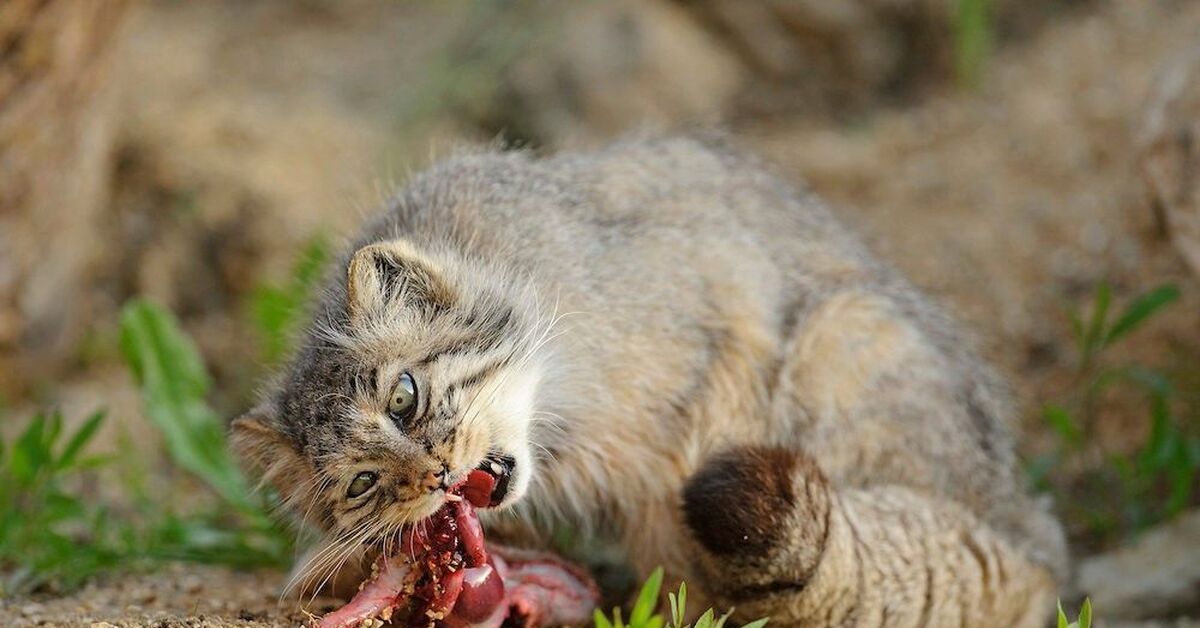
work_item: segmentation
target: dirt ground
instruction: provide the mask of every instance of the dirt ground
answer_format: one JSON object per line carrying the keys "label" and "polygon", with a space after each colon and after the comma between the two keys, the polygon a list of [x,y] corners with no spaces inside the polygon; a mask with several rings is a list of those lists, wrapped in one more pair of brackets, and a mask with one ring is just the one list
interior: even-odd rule
{"label": "dirt ground", "polygon": [[[1135,168],[1136,133],[1152,79],[1169,54],[1195,42],[1200,31],[1200,3],[1111,3],[1056,19],[1030,38],[1000,49],[979,94],[943,88],[898,109],[879,110],[847,124],[787,115],[733,122],[733,130],[790,176],[806,182],[841,208],[847,221],[863,230],[880,254],[898,264],[920,287],[951,306],[979,335],[984,351],[1008,372],[1026,409],[1057,398],[1070,383],[1072,351],[1066,309],[1087,303],[1096,281],[1111,280],[1118,300],[1160,283],[1175,282],[1182,290],[1182,300],[1121,350],[1128,358],[1200,373],[1200,288],[1159,231]],[[168,178],[239,168],[246,188],[225,191],[227,214],[211,220],[236,220],[246,199],[269,194],[262,207],[304,206],[290,236],[275,241],[282,248],[299,241],[318,223],[344,230],[358,213],[347,197],[371,202],[370,183],[403,144],[422,140],[384,135],[380,129],[396,129],[397,96],[385,85],[415,72],[427,51],[365,53],[352,39],[366,32],[380,40],[448,26],[435,16],[415,21],[412,13],[361,16],[369,25],[340,23],[303,39],[281,36],[263,42],[254,28],[263,18],[247,19],[240,32],[206,3],[167,3],[141,15],[132,41],[144,90],[133,146],[175,146],[146,177]],[[67,596],[0,601],[0,626],[283,626],[307,619],[292,601],[276,604],[282,573],[241,573],[221,568],[178,566],[156,573],[105,577]],[[1117,450],[1141,439],[1145,421],[1117,405],[1094,447]],[[228,328],[229,320],[191,323],[207,354],[238,355],[236,334],[205,332],[204,325]],[[130,389],[123,376],[88,373],[67,398],[91,400],[98,390]],[[1047,432],[1028,411],[1021,451],[1031,455],[1047,448]],[[161,290],[171,300],[169,281],[153,276],[153,256],[129,259],[146,266],[139,289]],[[199,76],[219,80],[219,88],[192,95],[188,88]],[[271,187],[281,168],[295,173],[290,188]],[[250,158],[235,152],[240,145],[269,146]],[[237,369],[218,365],[218,376],[236,380]],[[136,405],[136,397],[118,392],[116,404]],[[301,47],[317,46],[321,54],[296,54]],[[322,613],[330,602],[318,600],[309,610]],[[437,137],[440,127],[423,129],[422,138]],[[168,46],[184,54],[157,55]],[[226,42],[216,32],[235,32]]]}

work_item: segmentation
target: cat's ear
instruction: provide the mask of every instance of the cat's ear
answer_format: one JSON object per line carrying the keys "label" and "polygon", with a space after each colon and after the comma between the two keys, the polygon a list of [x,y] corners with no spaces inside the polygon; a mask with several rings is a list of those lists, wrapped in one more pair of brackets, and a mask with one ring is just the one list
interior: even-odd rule
{"label": "cat's ear", "polygon": [[271,484],[284,496],[289,496],[305,484],[310,474],[310,466],[297,449],[294,442],[281,431],[278,425],[277,414],[273,404],[269,402],[259,405],[233,421],[230,427],[230,441],[232,450],[245,469],[261,476],[263,482]]}
{"label": "cat's ear", "polygon": [[435,309],[449,307],[456,300],[456,294],[439,265],[404,240],[392,240],[364,246],[354,254],[348,266],[347,300],[348,314],[353,322],[395,306],[431,308]]}

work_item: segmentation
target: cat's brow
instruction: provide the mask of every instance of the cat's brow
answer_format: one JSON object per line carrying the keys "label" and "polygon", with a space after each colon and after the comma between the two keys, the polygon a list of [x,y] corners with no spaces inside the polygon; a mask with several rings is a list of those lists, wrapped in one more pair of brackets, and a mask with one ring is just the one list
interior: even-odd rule
{"label": "cat's brow", "polygon": [[509,360],[509,356],[499,356],[468,374],[447,385],[447,389],[473,387],[493,373],[508,364]]}

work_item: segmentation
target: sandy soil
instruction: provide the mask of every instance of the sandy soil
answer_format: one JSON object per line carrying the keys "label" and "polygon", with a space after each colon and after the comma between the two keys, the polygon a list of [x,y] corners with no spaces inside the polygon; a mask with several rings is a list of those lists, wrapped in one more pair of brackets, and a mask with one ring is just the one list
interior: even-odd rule
{"label": "sandy soil", "polygon": [[[221,568],[190,565],[175,565],[158,572],[101,579],[68,596],[0,601],[0,625],[17,627],[30,626],[139,626],[159,628],[175,627],[244,626],[274,627],[300,625],[309,619],[295,600],[279,602],[277,592],[284,582],[282,574],[271,572],[241,573]],[[333,601],[318,599],[304,606],[318,613],[332,609]]]}
{"label": "sandy soil", "polygon": [[[1064,308],[1085,302],[1096,280],[1113,280],[1119,298],[1168,280],[1182,286],[1185,300],[1121,350],[1131,357],[1198,371],[1200,290],[1156,228],[1134,170],[1134,135],[1148,87],[1160,63],[1172,51],[1194,42],[1200,27],[1200,3],[1154,3],[1151,9],[1113,2],[1093,14],[1066,17],[1025,43],[1000,52],[982,94],[939,93],[906,110],[883,112],[850,127],[835,128],[805,120],[780,119],[743,124],[737,130],[790,174],[808,180],[815,189],[844,208],[848,221],[862,228],[883,255],[893,260],[921,286],[953,306],[972,327],[991,331],[980,339],[986,351],[1013,375],[1019,395],[1030,407],[1056,397],[1068,383],[1071,357]],[[176,566],[159,573],[108,577],[67,596],[0,601],[0,626],[98,625],[145,626],[276,626],[302,623],[306,616],[290,604],[281,609],[275,604],[281,573],[237,573],[226,569]],[[320,185],[323,166],[345,173],[344,156],[365,147],[377,154],[387,150],[362,122],[298,89],[293,97],[329,124],[257,161],[264,174],[323,141],[333,148],[306,168],[305,187],[281,193],[283,201],[312,203],[329,189]],[[241,102],[259,102],[289,81],[249,46],[222,49],[221,57]],[[337,68],[339,58],[363,72],[387,66],[387,58],[350,63],[354,48],[335,35],[325,36],[324,67]],[[1141,429],[1138,415],[1116,412],[1102,445],[1126,443]],[[1044,429],[1025,429],[1027,451],[1043,446]],[[250,117],[285,127],[290,123],[261,107]],[[192,106],[233,111],[236,101]],[[183,20],[162,32],[186,33]],[[152,55],[145,60],[147,72],[157,71]],[[329,69],[327,80],[350,81]],[[207,9],[177,8],[179,14]],[[197,132],[213,132],[197,121]]]}

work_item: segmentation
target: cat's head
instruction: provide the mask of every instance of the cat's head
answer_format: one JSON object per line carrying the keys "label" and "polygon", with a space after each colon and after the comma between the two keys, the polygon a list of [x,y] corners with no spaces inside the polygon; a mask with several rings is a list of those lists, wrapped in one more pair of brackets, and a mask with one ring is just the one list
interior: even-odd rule
{"label": "cat's head", "polygon": [[523,497],[533,471],[530,436],[541,366],[537,351],[545,330],[528,292],[496,274],[449,251],[420,248],[404,240],[389,240],[360,247],[344,264],[346,276],[335,281],[294,357],[262,404],[232,424],[234,450],[269,482],[299,517],[332,534],[367,542],[394,534],[400,527],[431,515],[446,501],[446,491],[478,467],[497,476],[491,505],[504,508]]}

